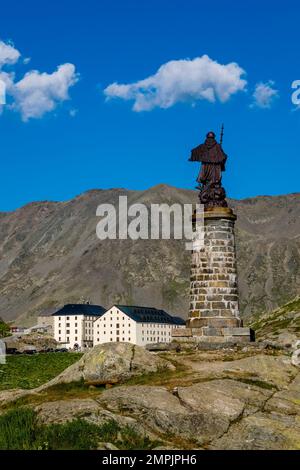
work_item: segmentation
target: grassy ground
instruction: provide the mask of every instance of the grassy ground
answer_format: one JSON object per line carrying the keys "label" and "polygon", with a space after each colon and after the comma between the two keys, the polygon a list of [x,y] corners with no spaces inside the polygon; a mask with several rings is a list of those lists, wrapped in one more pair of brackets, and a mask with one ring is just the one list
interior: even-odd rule
{"label": "grassy ground", "polygon": [[0,416],[0,450],[84,450],[97,449],[99,442],[108,442],[112,443],[120,449],[151,449],[160,443],[152,441],[147,437],[138,435],[136,431],[129,426],[121,428],[116,422],[112,420],[105,423],[100,426],[80,419],[76,419],[70,422],[59,424],[46,425],[38,423],[36,412],[29,408],[24,407],[11,410]]}
{"label": "grassy ground", "polygon": [[41,354],[26,356],[28,355],[8,356],[7,359],[6,364],[0,364],[0,390],[6,390],[16,388],[31,389],[39,386],[45,383],[49,380],[55,377],[66,368],[78,360],[83,355],[80,353],[47,353]]}

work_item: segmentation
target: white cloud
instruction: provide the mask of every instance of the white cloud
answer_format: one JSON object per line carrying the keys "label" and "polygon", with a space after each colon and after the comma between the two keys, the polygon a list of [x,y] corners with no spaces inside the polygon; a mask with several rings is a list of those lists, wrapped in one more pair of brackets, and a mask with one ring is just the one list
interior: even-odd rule
{"label": "white cloud", "polygon": [[51,111],[56,107],[58,103],[68,99],[69,97],[68,92],[70,87],[74,85],[78,80],[78,75],[75,70],[75,66],[70,63],[66,63],[57,67],[57,70],[51,74],[41,72],[34,70],[27,73],[19,82],[15,83],[12,92],[14,100],[13,109],[19,110],[24,121],[26,121],[31,118],[40,118],[47,112]]}
{"label": "white cloud", "polygon": [[264,82],[257,83],[255,87],[255,90],[253,94],[253,103],[249,106],[253,107],[266,108],[270,108],[272,104],[274,99],[279,96],[278,89],[277,91],[274,87],[274,82],[270,80],[270,81],[264,83]]}
{"label": "white cloud", "polygon": [[[21,56],[20,52],[10,42],[6,43],[0,40],[0,83],[2,92],[1,99],[1,104],[4,105],[8,96],[9,102],[5,109],[12,109],[20,112],[23,121],[27,121],[31,118],[40,118],[46,113],[55,109],[59,103],[69,99],[69,90],[78,80],[79,76],[76,72],[74,64],[68,63],[63,64],[57,67],[57,70],[50,74],[36,70],[32,70],[26,73],[20,80],[16,80],[14,71],[10,69],[7,71],[5,66],[12,66],[18,61]],[[22,61],[23,65],[27,65],[30,61],[30,57],[25,57]],[[5,91],[5,97],[3,94],[3,88]],[[3,105],[1,110],[3,112]]]}
{"label": "white cloud", "polygon": [[1,68],[5,65],[10,65],[15,64],[18,60],[21,54],[20,53],[14,46],[8,43],[4,43],[3,41],[0,41],[0,68]]}
{"label": "white cloud", "polygon": [[179,102],[183,102],[188,101],[194,103],[195,101],[203,99],[212,102],[218,101],[225,102],[234,94],[245,89],[247,82],[242,77],[245,72],[238,64],[233,62],[223,65],[211,59],[206,55],[191,60],[189,59],[170,61],[162,65],[155,74],[134,83],[128,84],[111,83],[104,91],[107,99],[114,98],[118,98],[134,101],[133,110],[138,112],[151,110],[156,107],[164,108],[168,108]]}

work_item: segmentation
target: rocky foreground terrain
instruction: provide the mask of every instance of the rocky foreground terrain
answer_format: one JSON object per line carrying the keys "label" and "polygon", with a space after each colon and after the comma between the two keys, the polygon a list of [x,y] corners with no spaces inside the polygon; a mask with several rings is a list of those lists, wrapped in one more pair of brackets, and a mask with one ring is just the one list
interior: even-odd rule
{"label": "rocky foreground terrain", "polygon": [[[91,423],[102,424],[112,420],[122,427],[129,426],[142,436],[146,436],[160,449],[300,449],[300,359],[291,361],[291,349],[270,348],[267,343],[255,344],[207,352],[188,349],[177,352],[173,350],[153,354],[135,345],[117,343],[97,346],[52,381],[34,390],[9,390],[0,393],[0,415],[13,407],[22,406],[34,408],[41,423],[46,424],[67,422],[79,417]],[[109,442],[101,442],[98,448],[107,449],[116,448]]]}
{"label": "rocky foreground terrain", "polygon": [[[108,308],[114,303],[147,305],[165,309],[186,318],[188,311],[188,300],[190,253],[185,250],[184,242],[176,240],[113,240],[99,241],[96,236],[96,225],[99,220],[96,216],[97,206],[102,203],[111,203],[117,206],[119,195],[128,195],[128,204],[143,203],[148,206],[152,203],[186,203],[197,202],[197,192],[160,185],[145,191],[130,191],[123,189],[91,190],[67,202],[36,202],[25,206],[13,212],[0,212],[0,315],[5,321],[18,319],[18,323],[34,324],[40,312],[51,311],[66,303],[76,302],[84,298]],[[230,202],[238,216],[236,229],[241,311],[246,321],[251,321],[253,315],[272,310],[298,295],[300,287],[300,194],[292,194],[284,196],[272,197],[265,196]]]}

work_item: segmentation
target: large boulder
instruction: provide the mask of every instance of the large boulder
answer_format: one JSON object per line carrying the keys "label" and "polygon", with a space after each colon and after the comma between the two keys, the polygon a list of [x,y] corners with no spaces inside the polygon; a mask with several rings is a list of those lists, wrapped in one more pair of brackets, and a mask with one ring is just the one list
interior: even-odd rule
{"label": "large boulder", "polygon": [[176,369],[171,363],[164,360],[146,350],[142,347],[127,343],[107,343],[95,347],[82,358],[83,368],[83,375],[85,382],[96,384],[116,383],[125,381],[134,376],[153,373],[163,369]]}
{"label": "large boulder", "polygon": [[93,399],[89,398],[76,398],[74,399],[66,400],[62,400],[52,401],[40,404],[35,407],[35,410],[38,414],[39,421],[44,424],[61,423],[71,421],[76,418],[84,418],[88,417],[93,414],[98,412],[99,408],[97,404]]}
{"label": "large boulder", "polygon": [[254,385],[250,385],[239,381],[227,379],[221,380],[214,380],[198,383],[189,387],[178,387],[178,396],[181,402],[187,406],[200,412],[218,416],[222,416],[229,422],[236,420],[241,414],[246,415],[259,411],[274,392]]}
{"label": "large boulder", "polygon": [[[140,435],[146,435],[146,432],[143,426],[143,423],[139,423],[138,420],[131,417],[112,413],[112,412],[101,407],[97,401],[91,398],[72,398],[74,399],[52,401],[39,404],[34,408],[38,415],[39,422],[47,425],[55,423],[58,424],[63,423],[77,419],[83,419],[89,422],[100,426],[108,422],[114,421],[122,428],[128,426],[134,429]],[[147,432],[147,436],[155,439],[156,436],[151,434],[151,432]]]}
{"label": "large boulder", "polygon": [[215,440],[210,444],[209,449],[226,450],[294,450],[299,449],[300,435],[300,429],[297,417],[268,413],[258,413],[251,416],[246,417],[239,422],[233,424],[230,428],[227,433],[220,438]]}
{"label": "large boulder", "polygon": [[171,363],[158,357],[157,355],[149,352],[142,347],[128,343],[106,343],[95,347],[90,351],[84,354],[82,358],[76,363],[70,366],[58,376],[38,389],[41,390],[60,383],[68,383],[82,380],[87,383],[95,385],[112,384],[123,382],[133,377],[156,372],[160,370],[174,370],[175,368]]}
{"label": "large boulder", "polygon": [[145,427],[153,432],[188,440],[196,440],[201,443],[208,439],[212,438],[218,430],[221,435],[224,430],[224,424],[222,418],[200,414],[198,411],[189,409],[181,403],[179,399],[173,395],[164,387],[148,386],[121,386],[106,391],[97,398],[99,405],[107,409],[113,413],[132,417],[142,422]]}
{"label": "large boulder", "polygon": [[143,422],[146,427],[154,432],[158,432],[166,434],[170,433],[177,438],[195,442],[199,445],[204,445],[213,439],[226,433],[232,423],[239,419],[245,414],[258,411],[270,397],[271,392],[249,385],[231,380],[217,380],[197,384],[187,387],[178,387],[175,394],[170,393],[166,388],[153,386],[123,386],[107,390],[96,399],[100,405],[113,413],[133,417]]}
{"label": "large boulder", "polygon": [[264,383],[266,387],[275,388],[279,388],[287,386],[296,375],[299,369],[292,365],[289,357],[284,355],[276,356],[261,354],[257,355],[236,360],[226,361],[202,361],[200,355],[197,362],[197,354],[191,359],[187,358],[183,358],[183,363],[194,370],[200,378],[207,379],[227,378],[248,381],[254,383]]}

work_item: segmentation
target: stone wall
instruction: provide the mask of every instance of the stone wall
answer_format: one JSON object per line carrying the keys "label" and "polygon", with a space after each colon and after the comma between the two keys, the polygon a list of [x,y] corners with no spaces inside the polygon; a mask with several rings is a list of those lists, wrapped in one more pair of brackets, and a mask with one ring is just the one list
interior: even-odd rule
{"label": "stone wall", "polygon": [[190,306],[189,319],[186,326],[192,328],[207,327],[216,329],[215,333],[211,331],[208,333],[222,334],[220,330],[224,328],[240,327],[238,292],[234,229],[235,217],[231,210],[226,208],[221,213],[219,208],[217,213],[210,212],[204,214],[204,236],[202,248],[198,251],[193,251],[192,255],[190,287]]}

